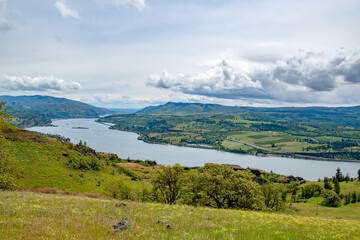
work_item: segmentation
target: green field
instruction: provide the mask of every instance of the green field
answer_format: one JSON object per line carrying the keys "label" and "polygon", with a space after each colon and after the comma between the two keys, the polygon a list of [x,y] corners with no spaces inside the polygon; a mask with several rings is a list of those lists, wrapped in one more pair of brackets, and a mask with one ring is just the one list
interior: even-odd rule
{"label": "green field", "polygon": [[[2,239],[300,239],[359,239],[360,221],[339,219],[329,219],[317,217],[305,217],[262,212],[235,210],[223,210],[207,208],[201,208],[179,205],[167,205],[151,203],[126,202],[127,206],[123,207],[115,207],[116,200],[97,199],[74,196],[51,195],[23,192],[11,192],[1,191],[0,196],[0,231]],[[114,232],[112,226],[120,221],[124,217],[129,217],[130,228],[119,232]],[[167,220],[173,229],[165,229],[165,224],[158,224],[157,220]]]}
{"label": "green field", "polygon": [[360,160],[360,132],[354,127],[349,128],[340,122],[336,122],[337,118],[333,118],[331,123],[325,122],[297,122],[286,119],[267,118],[266,115],[255,117],[248,113],[240,114],[138,114],[114,115],[99,119],[100,122],[109,122],[115,124],[112,128],[125,131],[135,132],[141,135],[141,140],[151,143],[157,143],[178,145],[182,146],[207,145],[217,149],[233,152],[253,154],[284,154],[300,156],[307,158],[308,156],[332,159]]}
{"label": "green field", "polygon": [[245,143],[251,144],[265,148],[271,151],[288,152],[302,152],[304,148],[311,146],[320,146],[317,144],[311,144],[301,141],[305,138],[300,136],[296,137],[289,134],[270,131],[255,132],[251,131],[245,131],[247,132],[242,132],[232,135],[228,134],[228,139],[232,139],[239,140]]}

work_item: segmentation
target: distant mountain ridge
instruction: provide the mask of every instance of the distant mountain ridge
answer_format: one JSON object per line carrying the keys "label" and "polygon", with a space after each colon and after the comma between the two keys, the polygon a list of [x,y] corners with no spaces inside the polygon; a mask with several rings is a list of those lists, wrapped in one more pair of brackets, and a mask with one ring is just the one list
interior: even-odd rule
{"label": "distant mountain ridge", "polygon": [[35,125],[45,125],[50,123],[51,119],[72,118],[90,118],[112,113],[110,110],[93,106],[85,103],[64,98],[59,98],[48,96],[35,95],[33,96],[0,96],[0,100],[5,102],[9,114],[16,117],[14,124],[21,127],[25,127]]}
{"label": "distant mountain ridge", "polygon": [[360,115],[360,106],[348,107],[274,107],[269,108],[265,107],[256,107],[234,106],[228,106],[216,104],[189,103],[181,103],[169,102],[165,104],[157,106],[150,106],[143,109],[136,113],[158,113],[181,114],[212,113],[210,114],[219,113],[232,113],[255,112],[309,112],[334,113],[338,113],[349,114],[349,110],[351,114]]}
{"label": "distant mountain ridge", "polygon": [[271,120],[281,120],[301,122],[334,122],[346,125],[360,127],[360,106],[344,107],[281,107],[275,108],[235,106],[227,106],[216,104],[188,103],[179,103],[169,102],[165,104],[157,106],[149,106],[137,112],[143,114],[147,113],[148,114],[237,114],[246,115],[247,118],[255,120],[262,120],[266,121]]}

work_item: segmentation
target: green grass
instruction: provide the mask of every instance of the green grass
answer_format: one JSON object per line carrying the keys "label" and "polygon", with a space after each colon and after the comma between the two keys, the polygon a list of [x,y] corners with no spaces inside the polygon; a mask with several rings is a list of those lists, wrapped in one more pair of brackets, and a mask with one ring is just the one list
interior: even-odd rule
{"label": "green grass", "polygon": [[[282,214],[235,210],[221,210],[206,208],[197,208],[180,205],[168,205],[149,203],[126,202],[127,206],[118,208],[114,206],[117,201],[113,200],[95,199],[76,196],[48,195],[24,192],[0,192],[0,234],[3,239],[302,239],[359,239],[358,234],[360,230],[360,221],[339,219],[328,219],[317,217],[304,217]],[[130,228],[116,233],[111,226],[117,223],[124,217],[130,217]],[[166,231],[164,224],[157,224],[157,220],[167,220],[173,228]]]}
{"label": "green grass", "polygon": [[[3,133],[7,140],[9,153],[13,155],[19,166],[24,170],[23,175],[18,181],[18,188],[28,189],[35,188],[45,188],[49,187],[64,190],[71,192],[86,193],[94,193],[103,194],[106,184],[116,179],[122,179],[130,188],[139,189],[143,187],[145,182],[131,181],[129,176],[119,173],[106,156],[99,154],[100,158],[101,168],[99,171],[87,170],[86,171],[74,169],[66,165],[69,159],[87,158],[88,159],[95,156],[85,155],[73,149],[74,145],[65,143],[28,131],[22,130],[17,128],[11,127]],[[108,165],[104,162],[107,160],[110,164]]]}
{"label": "green grass", "polygon": [[[360,203],[353,203],[346,205],[342,205],[341,207],[337,208],[327,207],[320,205],[322,198],[313,198],[308,201],[309,202],[303,203],[293,203],[292,206],[296,208],[298,210],[295,214],[299,216],[316,216],[334,219],[351,219],[355,220],[360,221]],[[317,205],[317,200],[315,199],[318,199],[318,203]]]}

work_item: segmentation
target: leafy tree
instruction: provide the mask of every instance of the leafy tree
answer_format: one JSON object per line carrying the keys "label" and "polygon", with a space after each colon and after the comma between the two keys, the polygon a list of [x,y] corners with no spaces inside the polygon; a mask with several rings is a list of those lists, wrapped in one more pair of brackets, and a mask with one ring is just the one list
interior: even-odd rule
{"label": "leafy tree", "polygon": [[235,171],[229,167],[216,164],[210,164],[210,163],[194,172],[190,173],[184,180],[184,186],[182,190],[182,197],[181,202],[188,204],[210,206],[220,208],[228,208],[245,209],[260,210],[265,208],[263,192],[261,192],[260,185],[252,181],[254,175],[247,171]]}
{"label": "leafy tree", "polygon": [[321,194],[322,190],[323,189],[319,186],[315,184],[309,184],[302,188],[302,195],[300,195],[304,198],[309,199],[315,195],[317,196]]}
{"label": "leafy tree", "polygon": [[332,190],[333,188],[330,182],[329,178],[325,177],[324,180],[324,189],[327,189]]}
{"label": "leafy tree", "polygon": [[265,206],[269,209],[276,211],[278,211],[284,207],[284,201],[287,199],[285,194],[285,200],[282,194],[283,192],[287,193],[285,191],[281,191],[281,188],[277,187],[272,183],[268,183],[270,184],[265,184],[261,186],[261,189],[263,193],[265,201]]}
{"label": "leafy tree", "polygon": [[338,180],[336,177],[334,184],[334,190],[339,196],[340,192],[340,185]]}
{"label": "leafy tree", "polygon": [[156,195],[160,201],[166,203],[170,204],[174,204],[177,199],[178,199],[179,195],[179,191],[182,177],[184,173],[183,167],[178,164],[173,165],[175,166],[170,166],[162,167],[161,170],[157,171],[151,181],[153,185]]}
{"label": "leafy tree", "polygon": [[337,193],[331,190],[324,190],[323,194],[324,200],[322,203],[324,205],[330,207],[340,207],[341,205],[341,200]]}
{"label": "leafy tree", "polygon": [[341,182],[344,181],[344,177],[341,171],[340,167],[339,166],[336,170],[336,173],[335,178],[339,181],[337,182]]}
{"label": "leafy tree", "polygon": [[358,179],[360,182],[360,168],[358,171]]}

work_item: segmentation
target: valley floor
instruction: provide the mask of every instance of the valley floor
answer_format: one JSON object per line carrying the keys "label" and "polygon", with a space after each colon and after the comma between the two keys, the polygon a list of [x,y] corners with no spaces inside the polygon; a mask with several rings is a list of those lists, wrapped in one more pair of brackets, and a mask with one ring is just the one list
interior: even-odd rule
{"label": "valley floor", "polygon": [[[222,210],[207,208],[195,208],[190,206],[174,205],[167,205],[151,203],[124,202],[128,205],[121,207],[114,207],[118,201],[74,196],[55,195],[25,192],[18,192],[0,191],[0,233],[1,239],[302,239],[360,239],[360,220],[331,219],[316,217],[306,217],[275,213],[234,210]],[[113,225],[118,223],[124,216],[129,218],[130,228],[117,232],[113,232]],[[170,224],[172,229],[165,229],[166,224]],[[157,223],[158,220],[164,220],[169,223]]]}

